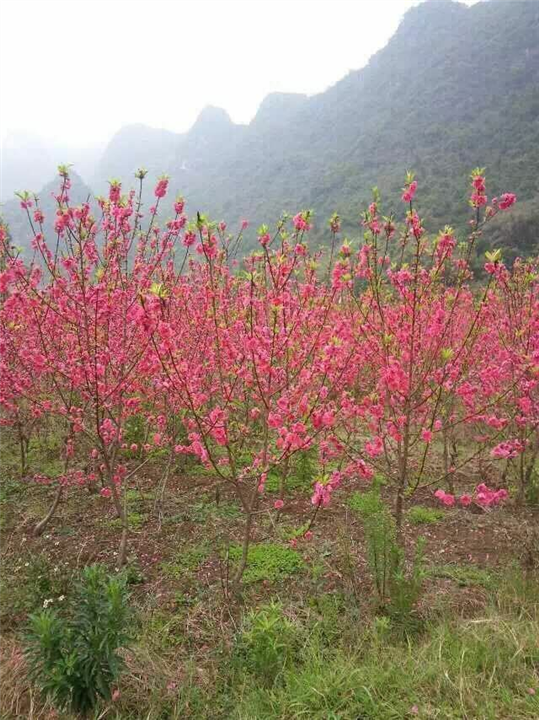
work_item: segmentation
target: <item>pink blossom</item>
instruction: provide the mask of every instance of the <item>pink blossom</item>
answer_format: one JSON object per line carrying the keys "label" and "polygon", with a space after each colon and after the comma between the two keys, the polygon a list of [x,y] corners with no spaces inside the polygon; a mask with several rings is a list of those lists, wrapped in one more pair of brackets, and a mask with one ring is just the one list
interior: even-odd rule
{"label": "pink blossom", "polygon": [[447,507],[451,507],[455,505],[455,498],[453,494],[447,493],[441,489],[439,489],[433,494],[441,503]]}
{"label": "pink blossom", "polygon": [[516,201],[516,195],[512,193],[504,193],[499,199],[498,206],[500,210],[504,211],[510,208]]}
{"label": "pink blossom", "polygon": [[404,190],[402,196],[402,201],[408,203],[412,201],[415,195],[417,188],[417,181],[413,180]]}
{"label": "pink blossom", "polygon": [[159,178],[154,191],[154,195],[158,198],[162,198],[166,195],[168,187],[169,181],[165,175],[164,177]]}

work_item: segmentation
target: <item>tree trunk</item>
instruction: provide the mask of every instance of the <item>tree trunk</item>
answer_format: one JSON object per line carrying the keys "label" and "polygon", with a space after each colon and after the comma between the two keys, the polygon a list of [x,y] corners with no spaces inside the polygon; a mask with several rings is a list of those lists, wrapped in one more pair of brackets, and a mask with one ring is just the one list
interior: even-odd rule
{"label": "tree trunk", "polygon": [[44,518],[36,525],[33,532],[34,536],[40,536],[46,527],[53,516],[59,503],[63,493],[63,486],[60,484],[57,489],[53,502],[48,512]]}
{"label": "tree trunk", "polygon": [[248,554],[250,545],[253,519],[253,513],[252,508],[248,511],[245,526],[242,547],[242,554],[239,566],[235,574],[233,581],[233,585],[236,590],[239,586],[247,564]]}

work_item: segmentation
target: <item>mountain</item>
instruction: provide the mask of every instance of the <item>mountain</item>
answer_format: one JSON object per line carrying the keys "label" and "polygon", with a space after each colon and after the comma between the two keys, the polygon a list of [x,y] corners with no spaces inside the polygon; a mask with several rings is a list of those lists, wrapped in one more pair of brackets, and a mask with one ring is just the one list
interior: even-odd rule
{"label": "mountain", "polygon": [[98,194],[105,194],[108,187],[108,181],[114,178],[121,179],[127,186],[134,185],[134,174],[138,169],[143,167],[147,169],[149,174],[148,179],[154,180],[168,168],[175,153],[175,148],[181,136],[166,130],[151,128],[141,124],[135,124],[124,127],[115,134],[106,147],[95,172],[94,180],[92,184]]}
{"label": "mountain", "polygon": [[[141,127],[121,130],[105,152],[100,168],[128,180],[140,162],[171,175],[174,185],[187,197],[189,211],[199,210],[234,223],[245,216],[256,224],[275,221],[283,210],[314,209],[318,221],[315,227],[321,237],[328,217],[334,210],[341,214],[346,232],[357,232],[359,214],[370,198],[372,185],[380,187],[386,208],[403,212],[398,199],[406,170],[415,170],[420,187],[419,206],[431,219],[433,230],[451,221],[464,229],[467,215],[466,195],[469,171],[477,166],[486,166],[490,192],[514,191],[524,201],[539,197],[539,3],[528,0],[480,2],[470,7],[450,0],[424,3],[409,10],[388,45],[373,56],[365,68],[352,72],[325,92],[312,96],[275,93],[266,98],[249,126],[235,126],[223,109],[206,108],[188,133],[177,135]],[[120,145],[125,133],[132,133],[131,141]],[[537,206],[533,201],[527,205],[532,216]]]}
{"label": "mountain", "polygon": [[40,190],[54,175],[59,164],[71,164],[75,166],[78,174],[87,182],[91,181],[96,171],[97,165],[104,146],[98,145],[87,147],[69,147],[60,143],[47,141],[33,134],[21,132],[12,132],[7,135],[2,144],[0,170],[0,201],[7,201],[12,200],[15,192],[26,190],[33,191]]}
{"label": "mountain", "polygon": [[[511,248],[511,255],[539,248],[531,239],[539,226],[539,2],[532,0],[491,0],[470,6],[449,0],[427,1],[409,10],[388,45],[375,54],[363,69],[352,72],[321,94],[310,96],[275,92],[267,97],[249,125],[236,125],[222,108],[205,107],[191,129],[183,134],[136,125],[122,128],[106,146],[96,171],[95,191],[104,192],[111,177],[121,178],[126,188],[134,184],[133,174],[141,165],[149,169],[146,201],[150,200],[154,181],[162,172],[171,175],[171,192],[180,191],[186,197],[188,213],[203,212],[216,220],[225,219],[231,228],[245,217],[255,226],[276,221],[283,210],[292,212],[311,207],[315,212],[314,241],[323,242],[327,219],[335,210],[341,215],[345,232],[357,236],[360,213],[370,199],[374,184],[381,190],[384,212],[403,212],[400,193],[407,169],[417,172],[419,210],[426,216],[433,231],[451,222],[462,234],[466,231],[468,175],[475,166],[486,167],[489,193],[516,192],[519,198],[518,235],[510,222],[497,220],[494,234],[498,245]],[[248,242],[257,243],[252,231]]]}
{"label": "mountain", "polygon": [[[17,197],[4,203],[1,208],[1,217],[8,227],[12,243],[21,250],[23,256],[28,258],[32,256],[31,241],[33,236],[26,213],[20,206],[20,201]],[[57,203],[53,195],[58,194],[61,186],[61,180],[57,175],[54,180],[46,184],[38,194],[39,205],[45,216],[44,228],[48,241],[52,244],[55,237],[54,224]],[[92,191],[76,172],[70,171],[71,187],[69,191],[70,204],[74,206],[92,199]]]}

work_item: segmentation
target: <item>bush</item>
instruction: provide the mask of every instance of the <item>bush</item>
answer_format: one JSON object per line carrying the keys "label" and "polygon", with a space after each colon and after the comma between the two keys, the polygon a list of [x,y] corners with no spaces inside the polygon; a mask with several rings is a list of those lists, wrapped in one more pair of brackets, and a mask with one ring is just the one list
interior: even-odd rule
{"label": "bush", "polygon": [[27,655],[30,677],[47,697],[60,709],[86,715],[95,707],[100,699],[107,701],[111,699],[111,690],[122,669],[122,661],[116,651],[129,640],[127,630],[130,617],[125,580],[123,576],[110,577],[102,566],[95,565],[85,569],[66,618],[49,608],[30,616],[30,626],[27,636]]}
{"label": "bush", "polygon": [[408,620],[419,597],[425,572],[423,566],[424,538],[419,538],[413,563],[409,572],[406,571],[403,552],[397,541],[395,521],[381,498],[379,486],[375,485],[374,489],[364,494],[355,493],[350,500],[350,506],[358,513],[364,528],[368,561],[379,605],[391,616],[400,621]]}
{"label": "bush", "polygon": [[264,684],[273,685],[284,668],[290,665],[295,656],[298,646],[299,628],[283,614],[282,604],[273,602],[249,613],[246,617],[236,650],[241,666],[247,671],[260,677]]}

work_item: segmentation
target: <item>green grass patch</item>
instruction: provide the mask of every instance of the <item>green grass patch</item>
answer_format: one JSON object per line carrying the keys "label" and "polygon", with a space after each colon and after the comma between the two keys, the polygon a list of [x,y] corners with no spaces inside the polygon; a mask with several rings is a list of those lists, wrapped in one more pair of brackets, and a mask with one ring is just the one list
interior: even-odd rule
{"label": "green grass patch", "polygon": [[156,494],[155,491],[150,490],[146,492],[141,491],[137,489],[132,488],[127,490],[125,494],[126,496],[126,500],[128,504],[134,503],[138,503],[146,501],[152,499],[154,499]]}
{"label": "green grass patch", "polygon": [[448,564],[428,568],[427,573],[430,577],[445,578],[452,580],[461,587],[468,587],[479,586],[488,589],[493,588],[495,583],[496,578],[495,574],[491,571],[470,565],[454,565]]}
{"label": "green grass patch", "polygon": [[[312,450],[298,452],[293,458],[291,468],[284,482],[284,487],[286,492],[299,492],[309,494],[312,492],[314,481],[318,471],[315,456]],[[269,472],[264,490],[270,493],[275,493],[279,492],[282,474],[280,469],[276,469]]]}
{"label": "green grass patch", "polygon": [[438,509],[430,508],[418,505],[410,508],[407,514],[407,518],[412,524],[416,525],[433,524],[443,519],[445,515],[443,511]]}
{"label": "green grass patch", "polygon": [[[244,582],[248,584],[266,580],[274,582],[284,579],[302,570],[304,566],[304,562],[299,553],[291,548],[276,544],[252,544],[248,551],[247,566],[243,578]],[[233,563],[238,563],[243,555],[241,546],[236,545],[229,548],[229,557]]]}
{"label": "green grass patch", "polygon": [[198,546],[189,548],[176,554],[172,560],[161,564],[161,569],[167,576],[175,579],[188,578],[192,577],[210,554],[210,547],[206,544],[202,544]]}
{"label": "green grass patch", "polygon": [[414,716],[450,720],[465,718],[487,720],[535,718],[539,716],[539,698],[528,691],[537,687],[537,677],[534,669],[538,656],[536,639],[526,623],[513,620],[508,624],[495,617],[486,617],[480,622],[445,623],[430,628],[426,636],[406,642],[391,642],[384,632],[364,631],[359,636],[355,647],[321,647],[313,642],[305,648],[301,662],[285,667],[271,688],[246,683],[235,691],[239,703],[230,718],[240,719],[307,718],[311,720],[395,720]]}
{"label": "green grass patch", "polygon": [[[127,516],[129,528],[133,530],[137,530],[141,528],[149,517],[145,514],[136,511],[134,512],[129,512]],[[104,523],[106,526],[115,529],[122,529],[122,522],[121,518],[115,518],[111,520],[105,520]]]}
{"label": "green grass patch", "polygon": [[175,524],[183,522],[193,522],[201,524],[207,523],[211,519],[233,519],[241,517],[241,509],[234,503],[223,500],[218,503],[213,499],[210,499],[207,494],[202,494],[200,500],[188,507],[185,511],[173,515],[165,519],[165,524]]}

